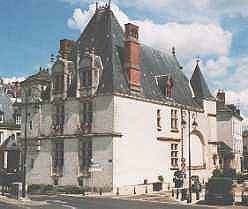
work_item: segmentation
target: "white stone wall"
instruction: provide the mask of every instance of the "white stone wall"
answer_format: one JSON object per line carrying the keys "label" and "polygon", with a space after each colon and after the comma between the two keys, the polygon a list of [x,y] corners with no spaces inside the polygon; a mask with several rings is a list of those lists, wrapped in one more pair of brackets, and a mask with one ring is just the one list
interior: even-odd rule
{"label": "white stone wall", "polygon": [[[34,150],[32,152],[29,148],[29,153],[27,157],[27,184],[53,184],[53,182],[51,176],[51,141],[49,140],[45,140],[41,141],[41,150],[38,152]],[[31,168],[31,162],[32,158],[34,161],[34,166],[32,170]]]}
{"label": "white stone wall", "polygon": [[[163,141],[157,141],[158,137],[177,139],[181,139],[181,131],[180,122],[181,120],[180,109],[176,108],[178,112],[178,132],[171,132],[171,111],[172,107],[161,105],[119,97],[115,97],[114,104],[115,109],[114,126],[114,131],[123,133],[123,136],[119,139],[115,137],[113,146],[114,152],[114,188],[124,186],[142,184],[146,178],[150,182],[158,182],[158,176],[160,175],[164,176],[166,182],[172,182],[172,178],[174,172],[171,168],[170,162],[171,143],[179,143],[179,160],[181,157],[181,142]],[[209,103],[206,102],[205,106],[208,112],[197,113],[196,118],[198,124],[197,131],[201,134],[203,143],[202,153],[206,169],[194,170],[192,175],[200,175],[206,182],[212,171],[212,162],[208,159],[213,157],[208,147],[209,140],[216,140],[216,117],[213,116],[216,115],[215,102]],[[188,124],[188,112],[186,112],[186,128],[183,135],[184,143],[184,156],[187,160],[188,152],[188,135],[189,131]],[[157,131],[157,110],[160,109],[162,131]],[[194,147],[192,144],[191,150],[198,152],[200,151],[199,147]],[[192,125],[190,127],[190,132],[192,132],[193,128]],[[209,117],[212,117],[210,120],[210,127],[209,124]],[[190,138],[194,139],[193,133]],[[191,124],[194,120],[191,118]],[[194,114],[191,111],[191,116]]]}
{"label": "white stone wall", "polygon": [[105,192],[106,191],[111,191],[113,187],[113,138],[111,137],[94,137],[92,138],[93,146],[93,156],[94,162],[100,165],[100,171],[93,172],[93,186],[99,188],[103,188]]}

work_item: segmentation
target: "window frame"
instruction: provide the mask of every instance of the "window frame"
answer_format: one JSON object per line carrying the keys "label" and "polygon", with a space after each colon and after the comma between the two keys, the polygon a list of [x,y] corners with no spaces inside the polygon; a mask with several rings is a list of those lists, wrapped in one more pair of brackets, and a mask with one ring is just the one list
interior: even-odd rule
{"label": "window frame", "polygon": [[171,109],[171,129],[174,130],[178,131],[178,110],[174,109]]}
{"label": "window frame", "polygon": [[178,169],[179,167],[179,144],[177,143],[171,143],[170,146],[171,144],[170,148],[170,152],[171,164],[170,163],[171,169]]}

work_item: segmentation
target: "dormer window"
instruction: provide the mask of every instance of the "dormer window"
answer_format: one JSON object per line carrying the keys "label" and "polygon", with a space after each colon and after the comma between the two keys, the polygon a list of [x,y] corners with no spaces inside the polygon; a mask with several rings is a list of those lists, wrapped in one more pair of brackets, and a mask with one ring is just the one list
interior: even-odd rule
{"label": "dormer window", "polygon": [[3,123],[4,121],[4,112],[0,111],[0,123]]}
{"label": "dormer window", "polygon": [[166,94],[167,92],[167,97],[168,97],[172,98],[174,93],[173,91],[174,83],[172,78],[170,76],[167,81],[166,90],[167,90]]}
{"label": "dormer window", "polygon": [[173,98],[174,94],[174,82],[171,76],[163,75],[159,76],[154,77],[156,78],[156,82],[160,90],[163,95],[164,96],[169,98]]}
{"label": "dormer window", "polygon": [[64,89],[64,75],[56,75],[53,80],[53,86],[55,93],[58,93],[63,91]]}

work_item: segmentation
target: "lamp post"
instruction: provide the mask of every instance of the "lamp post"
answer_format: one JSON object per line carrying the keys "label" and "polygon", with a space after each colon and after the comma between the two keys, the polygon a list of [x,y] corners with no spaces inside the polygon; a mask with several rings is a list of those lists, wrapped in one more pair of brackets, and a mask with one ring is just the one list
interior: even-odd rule
{"label": "lamp post", "polygon": [[[25,198],[26,196],[26,168],[27,152],[27,131],[28,115],[28,99],[26,90],[24,90],[24,105],[25,115],[24,132],[24,146],[22,154],[22,198]],[[25,89],[24,87],[23,89]]]}
{"label": "lamp post", "polygon": [[[27,159],[28,141],[27,137],[28,119],[28,100],[27,89],[23,87],[24,97],[24,107],[25,115],[24,132],[24,145],[22,153],[22,198],[26,198],[27,193],[26,182],[26,177],[27,163]],[[36,88],[39,92],[40,92],[40,89]]]}
{"label": "lamp post", "polygon": [[[188,156],[189,160],[188,164],[189,166],[188,165],[189,171],[189,196],[187,202],[190,203],[192,202],[192,174],[191,157],[191,117],[190,110],[188,110],[188,124],[189,134],[188,138],[189,136],[188,149]],[[193,116],[193,120],[192,127],[194,130],[196,129],[198,125],[196,121],[196,115],[194,112]]]}

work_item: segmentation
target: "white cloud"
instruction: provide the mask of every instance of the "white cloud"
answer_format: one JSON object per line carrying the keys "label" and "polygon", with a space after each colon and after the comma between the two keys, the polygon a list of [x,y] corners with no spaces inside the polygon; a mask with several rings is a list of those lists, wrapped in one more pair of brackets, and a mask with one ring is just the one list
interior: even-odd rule
{"label": "white cloud", "polygon": [[7,84],[18,81],[19,82],[23,81],[24,80],[26,79],[23,77],[4,77],[2,78],[5,85],[6,84]]}
{"label": "white cloud", "polygon": [[[157,24],[150,20],[132,20],[122,11],[113,3],[111,7],[121,25],[124,26],[125,23],[130,22],[134,22],[140,26],[140,33],[141,41],[158,49],[166,51],[173,46],[176,46],[177,51],[179,55],[183,55],[185,59],[185,57],[192,57],[196,55],[204,56],[207,55],[218,55],[225,56],[229,54],[232,38],[232,34],[229,32],[224,30],[218,25],[213,23],[205,24],[194,23],[188,24],[181,24],[174,22],[163,24]],[[88,8],[90,9],[82,11],[80,8],[75,9],[72,17],[68,21],[68,27],[75,29],[83,30],[95,11],[95,5],[93,4]]]}
{"label": "white cloud", "polygon": [[218,77],[222,77],[226,75],[227,75],[229,68],[232,64],[232,60],[231,62],[230,58],[223,56],[222,56],[215,60],[211,59],[206,62],[206,66],[205,66],[207,73],[210,77],[214,77],[214,78]]}
{"label": "white cloud", "polygon": [[160,0],[156,1],[142,0],[126,0],[124,1],[116,1],[122,6],[126,6],[141,10],[154,12],[154,8],[156,11],[155,12],[161,12],[161,14],[165,14],[170,17],[177,19],[175,20],[188,21],[192,21],[192,20],[200,22],[205,21],[211,21],[219,19],[222,16],[229,16],[231,17],[239,15],[244,16],[248,16],[247,10],[248,10],[248,0],[234,0],[236,1],[228,0],[169,0]]}

